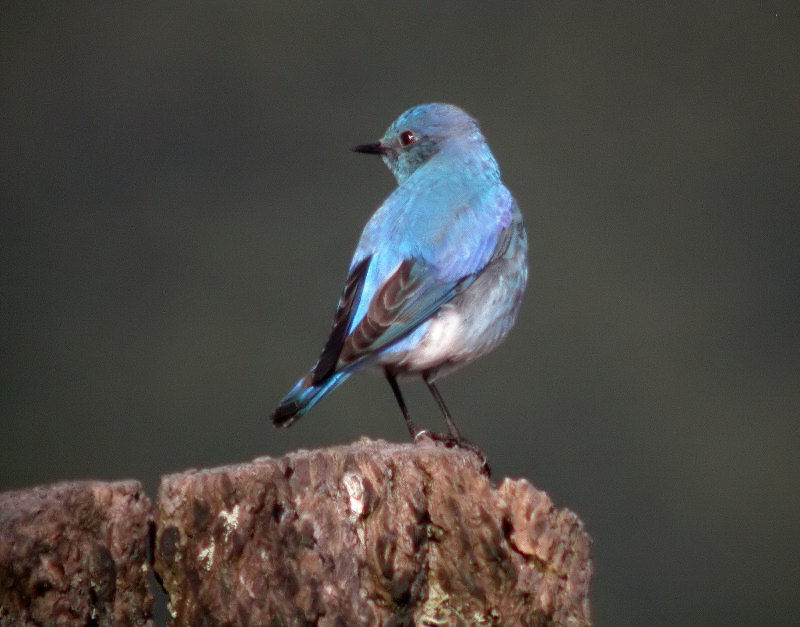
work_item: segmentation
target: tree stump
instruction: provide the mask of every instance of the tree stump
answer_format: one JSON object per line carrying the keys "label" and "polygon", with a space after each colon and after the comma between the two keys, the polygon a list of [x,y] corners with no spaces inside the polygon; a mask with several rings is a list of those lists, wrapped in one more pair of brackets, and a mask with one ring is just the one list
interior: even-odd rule
{"label": "tree stump", "polygon": [[428,440],[402,445],[364,439],[351,445],[289,454],[281,459],[261,458],[247,464],[168,475],[161,480],[157,509],[155,567],[168,594],[171,624],[374,625],[590,625],[591,540],[578,517],[567,509],[556,509],[548,496],[523,479],[504,479],[497,488],[482,473],[478,457],[467,451],[445,448]]}

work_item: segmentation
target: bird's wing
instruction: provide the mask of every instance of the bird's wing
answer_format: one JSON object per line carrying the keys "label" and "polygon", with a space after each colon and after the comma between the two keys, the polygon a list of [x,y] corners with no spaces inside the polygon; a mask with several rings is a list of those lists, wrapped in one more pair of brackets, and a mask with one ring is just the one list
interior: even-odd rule
{"label": "bird's wing", "polygon": [[337,311],[330,336],[314,369],[312,383],[317,384],[324,381],[338,371],[348,368],[386,348],[407,335],[434,314],[437,309],[450,300],[475,279],[472,275],[455,281],[442,282],[421,260],[405,259],[382,285],[369,303],[366,313],[348,335],[347,331],[364,285],[369,264],[372,258],[368,257],[356,265],[348,277]]}
{"label": "bird's wing", "polygon": [[433,315],[439,308],[474,281],[474,275],[465,276],[453,281],[441,281],[433,271],[421,260],[405,259],[381,287],[372,299],[364,316],[345,339],[339,357],[337,369],[347,368],[361,360],[382,350],[404,337]]}

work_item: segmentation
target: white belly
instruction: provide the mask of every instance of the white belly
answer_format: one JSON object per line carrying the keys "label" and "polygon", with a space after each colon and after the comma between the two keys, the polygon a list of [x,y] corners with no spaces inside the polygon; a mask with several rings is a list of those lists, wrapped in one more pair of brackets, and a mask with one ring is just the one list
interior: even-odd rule
{"label": "white belly", "polygon": [[463,315],[455,309],[445,309],[442,314],[431,321],[419,347],[409,353],[407,357],[407,364],[412,370],[423,371],[436,366],[451,359],[462,351],[461,343],[464,336]]}

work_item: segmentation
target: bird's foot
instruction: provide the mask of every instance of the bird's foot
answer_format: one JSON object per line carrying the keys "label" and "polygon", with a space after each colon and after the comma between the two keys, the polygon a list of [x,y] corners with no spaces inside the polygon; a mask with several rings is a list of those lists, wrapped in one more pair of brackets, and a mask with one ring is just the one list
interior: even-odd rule
{"label": "bird's foot", "polygon": [[449,448],[459,448],[471,452],[477,456],[481,469],[482,473],[489,478],[491,478],[491,468],[486,454],[475,444],[461,437],[457,437],[447,434],[424,430],[419,430],[414,437],[415,443],[423,439],[428,439],[439,445]]}

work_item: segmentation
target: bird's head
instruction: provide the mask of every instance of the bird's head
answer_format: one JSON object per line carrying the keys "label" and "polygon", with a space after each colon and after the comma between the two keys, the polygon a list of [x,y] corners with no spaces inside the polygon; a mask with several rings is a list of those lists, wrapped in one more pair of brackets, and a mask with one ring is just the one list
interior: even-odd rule
{"label": "bird's head", "polygon": [[430,159],[451,143],[456,144],[460,142],[483,141],[477,122],[461,109],[453,105],[436,103],[417,106],[406,111],[393,122],[379,142],[357,146],[353,150],[362,153],[380,155],[400,184]]}

